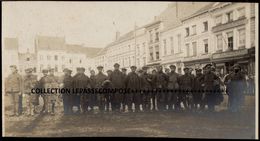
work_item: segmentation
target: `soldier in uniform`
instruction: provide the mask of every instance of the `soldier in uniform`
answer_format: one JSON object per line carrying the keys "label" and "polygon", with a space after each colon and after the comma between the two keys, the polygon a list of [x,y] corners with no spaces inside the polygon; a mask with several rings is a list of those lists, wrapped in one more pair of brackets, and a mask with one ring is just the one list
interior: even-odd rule
{"label": "soldier in uniform", "polygon": [[[63,100],[63,104],[64,112],[65,115],[73,113],[72,112],[72,98],[73,98],[71,94],[72,93],[63,93],[62,96]],[[63,83],[62,81],[63,86],[62,87],[64,88],[72,91],[73,81],[71,74],[72,70],[66,68],[62,71],[64,72]]]}
{"label": "soldier in uniform", "polygon": [[[98,106],[97,95],[98,94],[94,93],[92,94],[88,94],[87,96],[88,106],[89,106],[91,110],[89,111],[93,112],[94,110],[94,106]],[[92,70],[90,72],[90,86],[92,89],[96,88],[96,79],[95,72],[96,71]]]}
{"label": "soldier in uniform", "polygon": [[241,66],[237,64],[236,63],[233,67],[233,71],[234,70],[232,74],[230,74],[229,81],[226,83],[229,85],[229,89],[227,90],[229,98],[230,106],[228,107],[230,112],[239,112],[243,103],[243,101],[244,93],[246,89],[246,78],[245,74],[243,74],[241,70]]}
{"label": "soldier in uniform", "polygon": [[[43,75],[43,78],[42,76],[38,82],[37,81],[36,87],[40,89],[44,89],[45,87],[46,80],[48,75],[48,71],[47,69],[43,69],[42,71]],[[41,111],[41,113],[47,113],[48,105],[48,98],[47,94],[43,94],[45,93],[39,95],[42,97],[43,101],[43,107]]]}
{"label": "soldier in uniform", "polygon": [[143,110],[146,111],[150,111],[151,109],[151,95],[152,87],[151,85],[152,81],[152,77],[151,75],[147,73],[147,69],[149,69],[145,66],[143,67],[142,68],[143,71],[140,77],[141,81],[141,86],[142,90],[145,90],[142,93],[142,99],[143,103],[142,101]]}
{"label": "soldier in uniform", "polygon": [[[123,84],[125,78],[124,77],[123,73],[119,70],[120,65],[117,63],[115,63],[114,66],[114,70],[111,74],[110,78],[109,78],[113,86],[113,88],[120,89],[124,88],[125,86],[124,82]],[[117,93],[113,93],[111,96],[111,100],[112,110],[116,112],[120,112],[120,108],[122,100],[123,96],[122,98],[123,94],[118,92]]]}
{"label": "soldier in uniform", "polygon": [[[80,68],[77,68],[77,73],[73,78],[73,82],[74,88],[81,89],[90,88],[90,78],[86,75],[84,74],[85,70],[86,69],[82,67],[78,67]],[[82,93],[78,93],[77,92],[76,97],[77,102],[78,102],[79,99],[80,103],[78,103],[76,103],[79,108],[79,104],[80,105],[82,113],[84,113],[88,112],[88,104],[89,104],[87,100],[87,95],[91,95],[89,94]],[[80,109],[78,109],[78,112],[80,112]]]}
{"label": "soldier in uniform", "polygon": [[135,105],[135,111],[138,112],[140,111],[141,97],[139,92],[141,83],[140,78],[136,72],[137,67],[135,66],[131,66],[130,69],[131,67],[131,72],[127,75],[125,83],[126,84],[126,88],[130,89],[130,93],[127,93],[126,95],[127,99],[126,97],[126,102],[128,107],[128,111],[130,112],[134,111],[132,109],[132,103],[136,104]]}
{"label": "soldier in uniform", "polygon": [[190,76],[190,72],[189,68],[185,67],[184,70],[184,72],[185,74],[179,77],[177,80],[178,83],[180,88],[180,91],[178,95],[177,110],[181,109],[180,103],[183,102],[185,109],[186,111],[189,107],[188,106],[187,96],[191,94],[191,91],[193,87],[193,79],[191,75]]}
{"label": "soldier in uniform", "polygon": [[168,74],[169,78],[168,88],[170,91],[170,92],[167,99],[168,100],[167,103],[169,107],[169,109],[172,109],[173,104],[174,106],[175,111],[177,106],[177,104],[176,106],[177,102],[177,97],[178,99],[177,95],[178,97],[177,93],[178,95],[177,91],[179,88],[179,86],[177,80],[180,75],[177,73],[176,72],[176,66],[174,65],[170,65],[171,72]]}
{"label": "soldier in uniform", "polygon": [[11,65],[10,67],[11,71],[11,74],[9,74],[5,81],[5,93],[9,95],[10,95],[11,99],[13,106],[12,104],[13,111],[13,115],[10,116],[19,116],[19,110],[18,112],[19,104],[19,95],[22,95],[23,91],[23,83],[22,76],[19,74],[18,73],[17,67],[15,65]]}
{"label": "soldier in uniform", "polygon": [[[113,71],[111,70],[107,70],[107,79],[109,79],[104,81],[102,86],[103,86],[104,89],[109,89],[114,88],[112,86],[112,82],[110,80],[111,75]],[[109,106],[111,103],[111,93],[105,93],[105,100],[106,112],[109,112]]]}
{"label": "soldier in uniform", "polygon": [[196,71],[196,75],[194,79],[194,86],[193,90],[194,90],[192,94],[193,96],[193,102],[194,106],[193,106],[195,110],[198,110],[198,105],[200,105],[200,109],[201,108],[203,104],[202,103],[202,102],[203,87],[202,86],[203,82],[203,78],[202,69],[199,69],[199,68],[194,71]]}
{"label": "soldier in uniform", "polygon": [[[103,66],[99,66],[97,67],[98,71],[98,74],[95,76],[96,80],[96,88],[100,89],[104,87],[102,86],[104,82],[104,81],[108,79],[106,75],[102,73],[104,72],[102,72],[103,70]],[[105,94],[100,94],[96,95],[99,97],[97,99],[100,112],[102,112],[102,114],[105,110]]]}
{"label": "soldier in uniform", "polygon": [[[51,88],[59,88],[59,82],[57,77],[55,76],[54,75],[54,69],[52,68],[50,69],[49,70],[49,74],[46,78],[45,83],[45,87],[46,89]],[[57,94],[55,93],[51,93],[46,95],[48,96],[47,100],[48,98],[48,103],[47,101],[48,105],[47,112],[49,113],[50,111],[51,115],[54,115],[55,111],[55,105],[57,98]]]}
{"label": "soldier in uniform", "polygon": [[34,87],[35,88],[37,81],[37,76],[32,74],[33,69],[29,68],[25,70],[26,74],[24,78],[24,93],[26,97],[26,103],[27,115],[34,115],[36,103],[37,105],[38,99],[37,101],[38,95],[36,94],[32,94],[31,91]]}
{"label": "soldier in uniform", "polygon": [[158,106],[158,110],[162,110],[164,111],[168,110],[166,108],[166,101],[167,93],[162,91],[166,89],[167,89],[169,79],[167,75],[162,71],[162,66],[158,66],[157,68],[156,81],[156,88],[160,91],[157,94],[157,100]]}
{"label": "soldier in uniform", "polygon": [[[122,110],[123,112],[126,108],[127,103],[126,102],[127,99],[126,94],[123,94],[122,108]],[[121,70],[124,76],[124,82],[123,83],[125,84],[125,80],[127,76],[127,69],[126,68],[122,68]],[[126,87],[127,86],[125,86],[125,87]]]}
{"label": "soldier in uniform", "polygon": [[221,81],[212,71],[212,67],[211,69],[212,65],[210,64],[208,64],[204,67],[206,68],[205,72],[203,79],[203,84],[205,92],[205,99],[208,106],[208,110],[211,112],[213,112],[215,110],[216,98],[216,93],[214,92],[215,86],[215,81],[219,81],[217,82],[221,83]]}

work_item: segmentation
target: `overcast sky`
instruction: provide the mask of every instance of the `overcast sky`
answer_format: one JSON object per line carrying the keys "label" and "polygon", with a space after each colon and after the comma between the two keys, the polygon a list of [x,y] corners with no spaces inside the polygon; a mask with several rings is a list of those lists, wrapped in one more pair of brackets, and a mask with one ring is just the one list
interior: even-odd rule
{"label": "overcast sky", "polygon": [[99,47],[103,47],[107,44],[115,39],[115,33],[117,29],[122,34],[134,29],[134,24],[136,21],[137,26],[141,26],[150,22],[166,8],[169,2],[2,2],[2,21],[3,37],[18,37],[19,39],[20,50],[24,51],[28,48],[32,48],[34,44],[33,40],[35,35],[60,36],[66,36],[66,43],[77,44],[85,44],[86,46]]}

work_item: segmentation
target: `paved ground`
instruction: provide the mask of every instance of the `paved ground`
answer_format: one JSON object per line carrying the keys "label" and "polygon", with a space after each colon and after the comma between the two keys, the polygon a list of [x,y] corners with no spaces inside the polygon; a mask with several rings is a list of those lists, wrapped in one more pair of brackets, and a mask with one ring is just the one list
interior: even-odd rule
{"label": "paved ground", "polygon": [[246,109],[243,114],[231,114],[224,111],[212,114],[174,113],[162,113],[158,112],[152,113],[139,113],[117,114],[102,114],[80,115],[74,115],[64,116],[60,114],[54,116],[46,115],[44,116],[40,115],[36,115],[33,117],[19,116],[21,117],[10,117],[6,116],[5,121],[5,136],[32,136],[37,137],[41,136],[48,137],[65,137],[88,136],[113,136],[142,137],[174,137],[197,138],[234,138],[245,139],[243,138],[251,139],[255,137],[254,112]]}

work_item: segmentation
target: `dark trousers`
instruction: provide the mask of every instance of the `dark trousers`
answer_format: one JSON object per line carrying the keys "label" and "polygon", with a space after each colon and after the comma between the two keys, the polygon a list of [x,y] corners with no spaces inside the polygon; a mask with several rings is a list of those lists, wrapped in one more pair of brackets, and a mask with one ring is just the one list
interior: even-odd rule
{"label": "dark trousers", "polygon": [[63,101],[64,114],[70,114],[72,110],[72,105],[70,97],[70,95],[66,94],[64,94],[62,95]]}
{"label": "dark trousers", "polygon": [[148,111],[151,110],[151,93],[144,93],[140,96],[142,96],[142,103],[143,109],[144,111]]}
{"label": "dark trousers", "polygon": [[153,106],[152,110],[156,110],[156,103],[155,105],[156,101],[156,97],[157,97],[155,92],[154,91],[151,95],[152,101],[152,108]]}
{"label": "dark trousers", "polygon": [[23,110],[23,104],[22,103],[23,99],[22,95],[19,95],[19,104],[18,113],[21,114],[22,114]]}
{"label": "dark trousers", "polygon": [[114,93],[111,95],[111,99],[112,111],[120,111],[121,104],[123,96],[121,93]]}

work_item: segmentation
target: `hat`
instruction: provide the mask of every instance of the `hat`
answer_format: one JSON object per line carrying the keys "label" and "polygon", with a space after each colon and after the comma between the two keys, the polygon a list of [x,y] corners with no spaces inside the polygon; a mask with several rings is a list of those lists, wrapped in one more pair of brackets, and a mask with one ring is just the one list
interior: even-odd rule
{"label": "hat", "polygon": [[125,68],[120,69],[123,71],[127,71],[127,69]]}
{"label": "hat", "polygon": [[32,68],[28,68],[26,69],[25,70],[26,73],[30,73],[34,70]]}
{"label": "hat", "polygon": [[168,67],[172,68],[176,68],[176,66],[175,65],[171,65]]}
{"label": "hat", "polygon": [[11,65],[10,68],[13,68],[17,69],[17,66],[15,65]]}
{"label": "hat", "polygon": [[132,68],[130,69],[135,68],[136,69],[138,67],[134,66],[129,67]]}
{"label": "hat", "polygon": [[205,68],[210,67],[213,65],[211,64],[207,64],[206,63]]}
{"label": "hat", "polygon": [[98,66],[97,69],[103,69],[103,66]]}
{"label": "hat", "polygon": [[183,71],[184,70],[189,70],[189,68],[188,67],[184,67]]}
{"label": "hat", "polygon": [[203,70],[199,68],[196,68],[195,71],[197,72],[201,72]]}
{"label": "hat", "polygon": [[116,64],[115,62],[114,67],[118,66],[117,67],[121,66],[117,63]]}
{"label": "hat", "polygon": [[112,70],[107,70],[107,72],[112,72]]}
{"label": "hat", "polygon": [[138,71],[136,72],[142,73],[144,71],[142,69],[138,69]]}
{"label": "hat", "polygon": [[233,67],[233,69],[241,69],[241,66],[239,64],[235,64]]}
{"label": "hat", "polygon": [[78,71],[82,68],[79,67],[77,67],[76,70]]}
{"label": "hat", "polygon": [[147,70],[149,68],[147,66],[143,66],[142,69],[143,70]]}
{"label": "hat", "polygon": [[48,73],[48,70],[47,69],[43,69],[42,72],[43,73]]}
{"label": "hat", "polygon": [[80,67],[80,70],[85,71],[85,68],[84,67]]}

